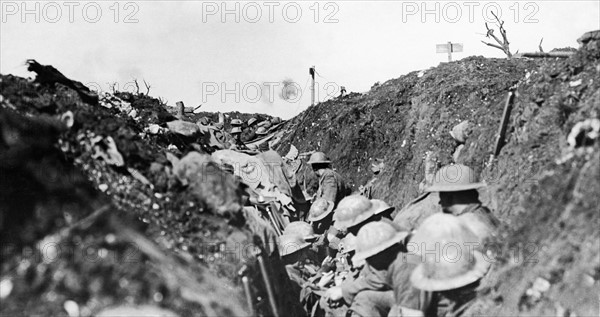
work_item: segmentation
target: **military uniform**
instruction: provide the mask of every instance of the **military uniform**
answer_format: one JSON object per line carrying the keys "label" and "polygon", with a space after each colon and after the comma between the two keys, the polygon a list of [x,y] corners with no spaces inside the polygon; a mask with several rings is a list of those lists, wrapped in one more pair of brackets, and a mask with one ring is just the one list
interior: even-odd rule
{"label": "military uniform", "polygon": [[316,194],[316,198],[324,198],[333,202],[336,207],[340,200],[346,196],[347,192],[345,183],[340,175],[336,172],[329,168],[326,168],[320,178],[319,182],[319,186]]}
{"label": "military uniform", "polygon": [[419,306],[425,317],[461,317],[467,309],[471,306],[476,298],[477,294],[476,290],[480,282],[476,282],[460,289],[456,289],[449,292],[432,292],[422,291],[419,300]]}

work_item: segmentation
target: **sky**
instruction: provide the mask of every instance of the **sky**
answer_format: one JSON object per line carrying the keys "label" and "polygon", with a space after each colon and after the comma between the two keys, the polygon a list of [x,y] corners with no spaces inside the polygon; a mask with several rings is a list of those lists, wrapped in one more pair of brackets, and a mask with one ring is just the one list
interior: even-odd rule
{"label": "sky", "polygon": [[254,1],[0,1],[0,73],[31,77],[24,64],[27,59],[35,59],[42,64],[52,65],[69,77],[79,81],[100,92],[110,92],[112,87],[122,91],[135,91],[134,79],[138,81],[141,92],[146,93],[144,81],[150,85],[150,95],[161,98],[170,106],[181,100],[186,106],[205,111],[264,113],[288,119],[306,109],[311,103],[309,67],[316,66],[315,95],[317,102],[337,97],[342,85],[349,92],[367,92],[374,83],[399,77],[412,71],[426,69],[448,61],[448,54],[436,52],[436,44],[461,43],[464,51],[453,53],[453,61],[475,55],[497,58],[505,57],[500,50],[484,45],[486,21],[497,30],[492,11],[503,20],[512,52],[537,51],[541,38],[544,51],[564,47],[578,47],[577,39],[585,32],[600,29],[600,1],[298,1],[294,2]]}

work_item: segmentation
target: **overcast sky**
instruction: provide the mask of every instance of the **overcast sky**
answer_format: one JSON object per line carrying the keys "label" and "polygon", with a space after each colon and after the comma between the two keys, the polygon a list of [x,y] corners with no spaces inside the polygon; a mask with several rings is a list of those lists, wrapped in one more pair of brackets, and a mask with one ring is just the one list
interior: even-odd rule
{"label": "overcast sky", "polygon": [[600,29],[600,1],[453,1],[449,2],[419,1],[260,2],[214,1],[122,1],[70,2],[2,1],[0,32],[0,73],[29,76],[24,63],[26,59],[32,58],[43,64],[52,64],[67,76],[80,81],[97,90],[109,91],[111,82],[120,90],[133,90],[132,79],[139,79],[144,93],[143,79],[151,85],[150,94],[167,100],[170,106],[181,100],[189,107],[201,106],[204,111],[224,111],[259,112],[290,118],[310,106],[309,66],[317,66],[317,98],[321,101],[339,94],[339,86],[345,86],[348,92],[365,92],[375,83],[398,77],[411,71],[429,68],[447,60],[447,54],[436,53],[436,44],[451,42],[463,44],[463,52],[453,54],[454,60],[474,55],[490,57],[504,57],[501,51],[483,45],[486,18],[493,19],[490,11],[501,14],[513,51],[536,51],[541,38],[546,51],[559,47],[578,47],[576,39],[587,31]]}

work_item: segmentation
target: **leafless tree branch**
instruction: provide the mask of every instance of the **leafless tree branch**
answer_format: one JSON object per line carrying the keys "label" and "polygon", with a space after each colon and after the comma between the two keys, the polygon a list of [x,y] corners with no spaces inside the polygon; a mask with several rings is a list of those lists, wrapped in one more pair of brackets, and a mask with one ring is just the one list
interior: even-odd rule
{"label": "leafless tree branch", "polygon": [[501,50],[506,54],[508,58],[512,58],[512,53],[510,52],[509,43],[506,31],[504,27],[504,21],[500,20],[496,14],[492,11],[492,15],[497,19],[498,25],[499,30],[502,37],[501,41],[494,33],[494,29],[490,28],[486,21],[485,26],[487,31],[485,36],[488,38],[492,38],[498,45],[483,41],[482,42],[487,45]]}
{"label": "leafless tree branch", "polygon": [[149,92],[151,87],[151,85],[150,85],[144,80],[143,79],[144,83],[145,87],[146,87],[147,91],[146,95],[149,96]]}

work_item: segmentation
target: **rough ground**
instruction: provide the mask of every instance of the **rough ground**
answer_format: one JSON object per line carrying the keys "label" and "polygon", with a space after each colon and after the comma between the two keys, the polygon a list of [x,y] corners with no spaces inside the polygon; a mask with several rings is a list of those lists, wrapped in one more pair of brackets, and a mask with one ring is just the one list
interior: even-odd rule
{"label": "rough ground", "polygon": [[[193,150],[207,151],[202,140],[168,133],[153,135],[144,130],[151,124],[164,125],[173,118],[154,97],[122,93],[116,95],[131,106],[131,110],[83,102],[74,90],[61,84],[34,82],[3,74],[0,83],[1,102],[0,115],[0,223],[2,247],[1,266],[2,286],[12,285],[12,292],[2,300],[0,315],[66,315],[65,302],[74,301],[82,315],[94,315],[103,307],[124,304],[155,304],[184,316],[203,314],[233,315],[247,312],[237,273],[244,264],[249,266],[259,311],[269,311],[253,256],[241,251],[240,245],[261,244],[260,233],[252,233],[235,212],[220,214],[208,207],[212,200],[226,199],[240,192],[236,180],[220,177],[225,190],[195,195],[192,188],[183,186],[173,174],[173,164],[166,156],[170,144],[178,147],[170,152],[179,157]],[[508,316],[596,316],[600,314],[600,252],[599,213],[600,171],[599,142],[572,151],[565,140],[575,123],[600,116],[600,45],[596,42],[579,50],[575,56],[565,60],[497,59],[471,57],[397,78],[375,86],[366,94],[353,94],[313,106],[286,124],[289,132],[279,144],[281,155],[293,143],[301,152],[319,150],[326,152],[355,189],[371,179],[370,160],[382,159],[386,167],[374,184],[373,195],[401,208],[416,197],[424,175],[424,154],[429,151],[441,166],[451,162],[455,143],[447,131],[465,118],[476,124],[458,161],[471,166],[483,174],[490,185],[483,199],[506,224],[496,250],[500,257],[472,314]],[[508,88],[518,84],[518,88],[506,142],[497,160],[489,163]],[[93,156],[91,140],[98,136],[112,136],[125,164],[119,168]],[[68,110],[74,113],[74,126],[66,130],[57,117]],[[300,176],[310,191],[315,184],[315,176],[305,168]],[[143,236],[153,243],[155,254],[140,246]],[[538,294],[531,289],[535,282],[551,286]],[[292,303],[281,304],[291,316],[294,311]],[[112,206],[94,218],[95,212],[108,204]],[[280,268],[276,260],[269,261],[274,272]],[[287,288],[280,278],[278,295]],[[246,119],[248,114],[231,114]],[[280,302],[290,298],[282,294]]]}
{"label": "rough ground", "polygon": [[[59,83],[39,83],[8,75],[1,78],[0,139],[0,221],[2,248],[2,287],[10,292],[7,298],[2,298],[1,316],[30,315],[64,315],[66,301],[76,302],[81,315],[90,316],[109,306],[154,304],[171,310],[182,316],[213,315],[248,315],[237,271],[246,264],[258,300],[255,304],[259,311],[267,309],[262,281],[257,269],[254,248],[263,246],[262,236],[253,234],[240,218],[239,210],[219,212],[209,207],[213,202],[237,199],[241,188],[237,179],[218,171],[206,176],[214,185],[210,191],[198,194],[192,186],[182,186],[166,153],[180,157],[190,151],[205,150],[203,137],[186,137],[168,132],[155,134],[144,131],[151,123],[166,128],[165,122],[175,119],[155,98],[118,92],[119,101],[111,97],[114,104],[110,109],[102,96],[99,104],[83,102],[75,91]],[[112,137],[122,158],[123,166],[112,165],[96,155],[92,140]],[[59,119],[67,111],[74,113],[74,124],[69,130]],[[277,260],[266,259],[275,275],[281,272]],[[285,291],[279,291],[283,304]]]}

